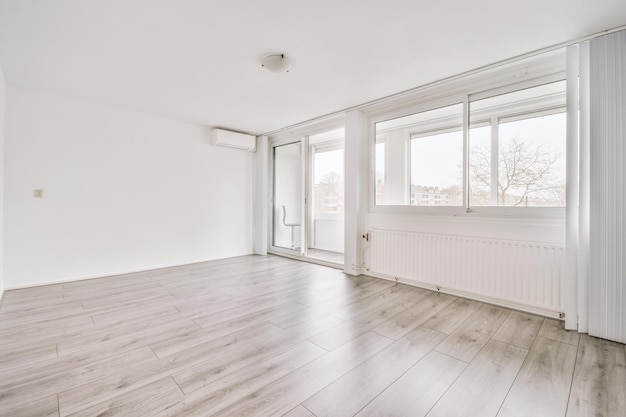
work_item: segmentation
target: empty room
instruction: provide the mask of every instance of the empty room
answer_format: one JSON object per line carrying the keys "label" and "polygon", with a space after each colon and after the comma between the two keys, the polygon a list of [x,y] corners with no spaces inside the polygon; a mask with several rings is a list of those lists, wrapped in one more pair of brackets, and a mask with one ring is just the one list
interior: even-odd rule
{"label": "empty room", "polygon": [[15,417],[270,417],[541,417],[626,417],[626,2],[622,0],[433,1],[141,0],[0,0],[0,416]]}

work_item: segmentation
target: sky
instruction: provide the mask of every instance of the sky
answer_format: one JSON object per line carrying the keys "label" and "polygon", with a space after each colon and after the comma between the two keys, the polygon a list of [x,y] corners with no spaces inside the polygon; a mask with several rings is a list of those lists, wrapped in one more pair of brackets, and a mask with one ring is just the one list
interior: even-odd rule
{"label": "sky", "polygon": [[338,173],[343,177],[344,173],[343,163],[344,164],[344,149],[337,149],[332,151],[318,152],[315,153],[314,183],[319,184],[322,178],[330,172],[334,171]]}

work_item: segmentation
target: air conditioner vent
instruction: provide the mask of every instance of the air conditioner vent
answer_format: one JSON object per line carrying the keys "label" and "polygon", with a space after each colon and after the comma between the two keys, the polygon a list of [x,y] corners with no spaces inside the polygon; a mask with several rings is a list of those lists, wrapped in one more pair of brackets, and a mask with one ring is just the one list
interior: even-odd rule
{"label": "air conditioner vent", "polygon": [[252,152],[256,152],[256,136],[220,129],[213,129],[211,135],[211,143],[216,146],[228,147]]}

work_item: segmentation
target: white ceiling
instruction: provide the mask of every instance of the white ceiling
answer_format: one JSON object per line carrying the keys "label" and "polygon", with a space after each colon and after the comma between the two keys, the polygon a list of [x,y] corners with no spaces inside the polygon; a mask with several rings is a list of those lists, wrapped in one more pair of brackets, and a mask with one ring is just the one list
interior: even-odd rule
{"label": "white ceiling", "polygon": [[[259,134],[356,105],[515,56],[626,24],[626,0],[311,0],[25,0],[0,0],[0,61],[7,84],[43,90],[181,120]],[[294,61],[289,74],[274,74],[260,67],[260,60],[267,53],[284,53]]]}

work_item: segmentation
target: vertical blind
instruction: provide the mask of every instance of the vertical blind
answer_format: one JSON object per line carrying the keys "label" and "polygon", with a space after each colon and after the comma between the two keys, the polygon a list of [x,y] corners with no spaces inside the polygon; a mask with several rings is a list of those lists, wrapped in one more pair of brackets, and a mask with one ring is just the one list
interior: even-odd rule
{"label": "vertical blind", "polygon": [[590,127],[591,131],[590,238],[589,312],[588,325],[590,335],[626,343],[626,31],[620,31],[593,39],[589,43],[590,63]]}

